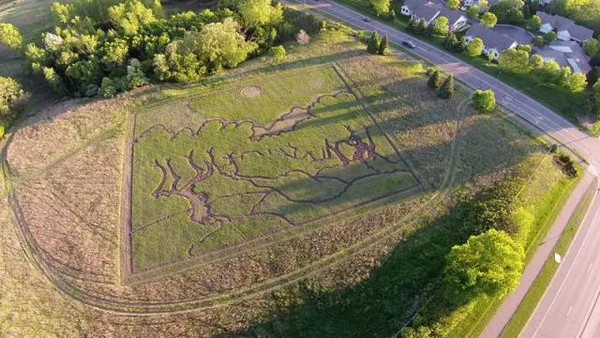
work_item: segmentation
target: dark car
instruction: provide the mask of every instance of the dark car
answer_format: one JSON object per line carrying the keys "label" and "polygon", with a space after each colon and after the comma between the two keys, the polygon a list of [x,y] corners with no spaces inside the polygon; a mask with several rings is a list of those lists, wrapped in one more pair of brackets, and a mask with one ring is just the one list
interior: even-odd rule
{"label": "dark car", "polygon": [[416,46],[412,41],[406,40],[402,42],[402,46],[403,45],[407,47],[412,49],[416,48]]}

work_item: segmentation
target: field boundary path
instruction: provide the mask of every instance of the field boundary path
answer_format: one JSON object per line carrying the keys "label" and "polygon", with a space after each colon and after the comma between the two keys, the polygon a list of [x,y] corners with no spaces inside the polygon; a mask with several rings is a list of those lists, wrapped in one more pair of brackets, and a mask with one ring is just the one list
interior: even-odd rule
{"label": "field boundary path", "polygon": [[[474,89],[490,89],[495,92],[498,103],[509,110],[509,117],[520,119],[527,122],[526,126],[541,132],[583,159],[589,164],[584,178],[574,193],[568,200],[545,240],[552,239],[551,235],[559,233],[565,226],[582,190],[597,176],[600,165],[600,140],[585,133],[561,116],[532,98],[497,79],[430,44],[376,20],[363,21],[364,14],[329,0],[306,0],[302,1],[284,0],[288,4],[295,4],[298,9],[317,15],[323,15],[365,30],[376,30],[382,35],[387,35],[392,43],[399,45],[406,40],[416,41],[416,48],[412,49],[412,53],[450,73],[466,85]],[[594,222],[600,210],[599,199],[595,199],[581,225],[585,230],[579,231],[563,261],[540,303],[549,302],[549,308],[538,307],[523,332],[532,333],[523,335],[544,337],[551,333],[563,332],[561,337],[594,335],[600,324],[600,318],[593,317],[590,321],[591,315],[600,311],[597,300],[600,296],[600,268],[592,268],[600,264],[600,260],[595,259],[600,242],[600,227],[595,226]],[[502,329],[510,319],[515,308],[529,289],[532,281],[541,269],[549,251],[554,246],[543,241],[534,259],[528,266],[518,288],[504,303],[493,319],[484,337],[497,337],[498,328]],[[579,257],[595,261],[574,267],[574,263]],[[563,299],[560,306],[552,307],[557,299]],[[577,309],[573,314],[569,309]],[[564,325],[567,321],[571,326]],[[302,7],[301,3],[308,6]]]}

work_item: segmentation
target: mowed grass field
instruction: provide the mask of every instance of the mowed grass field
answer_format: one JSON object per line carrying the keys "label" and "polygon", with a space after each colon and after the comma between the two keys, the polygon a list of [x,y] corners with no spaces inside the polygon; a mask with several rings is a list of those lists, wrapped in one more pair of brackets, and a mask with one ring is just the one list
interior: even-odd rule
{"label": "mowed grass field", "polygon": [[371,116],[342,77],[339,66],[329,63],[318,66],[302,66],[212,89],[208,93],[166,102],[150,110],[137,113],[133,189],[133,242],[134,268],[142,269],[236,244],[285,229],[292,228],[416,187],[419,183],[394,143]]}

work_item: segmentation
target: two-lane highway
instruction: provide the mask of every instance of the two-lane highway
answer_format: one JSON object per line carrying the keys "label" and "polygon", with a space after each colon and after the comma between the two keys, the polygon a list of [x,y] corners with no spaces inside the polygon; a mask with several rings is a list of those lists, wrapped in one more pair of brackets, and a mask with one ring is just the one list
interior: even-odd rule
{"label": "two-lane highway", "polygon": [[[578,234],[560,266],[548,289],[521,335],[527,337],[600,337],[600,200],[597,195],[595,201],[591,206]],[[307,0],[302,1],[311,7],[303,10],[317,14],[324,13],[342,22],[367,30],[376,30],[381,34],[386,34],[394,44],[400,44],[407,39],[416,42],[416,48],[412,50],[417,55],[451,73],[459,80],[472,88],[493,90],[499,103],[518,116],[556,140],[574,150],[590,164],[584,182],[597,174],[597,168],[600,168],[600,140],[581,131],[574,125],[545,106],[519,91],[434,46],[375,20],[367,22],[362,19],[363,15],[349,8],[328,0]],[[486,330],[484,337],[497,337],[521,300],[511,303],[506,302]],[[524,295],[544,262],[547,253],[540,250],[528,268],[534,271],[527,282],[523,280],[516,293]],[[569,201],[568,206],[578,201]],[[567,214],[562,221],[566,224]],[[539,266],[531,266],[537,261]]]}

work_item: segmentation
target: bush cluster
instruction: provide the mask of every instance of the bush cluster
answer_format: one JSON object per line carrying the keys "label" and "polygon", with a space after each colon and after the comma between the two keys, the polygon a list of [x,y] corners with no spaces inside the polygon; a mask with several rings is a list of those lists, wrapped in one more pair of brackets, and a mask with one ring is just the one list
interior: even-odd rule
{"label": "bush cluster", "polygon": [[52,32],[43,33],[43,45],[28,44],[24,51],[34,71],[42,75],[56,91],[76,96],[112,96],[117,93],[141,86],[151,81],[163,81],[182,82],[194,81],[223,69],[235,67],[251,57],[264,54],[276,45],[292,40],[298,32],[298,24],[308,31],[318,30],[321,24],[315,18],[286,9],[270,0],[228,1],[214,10],[205,9],[199,12],[188,11],[165,17],[159,0],[77,0],[69,4],[53,3],[51,10],[58,23]]}

